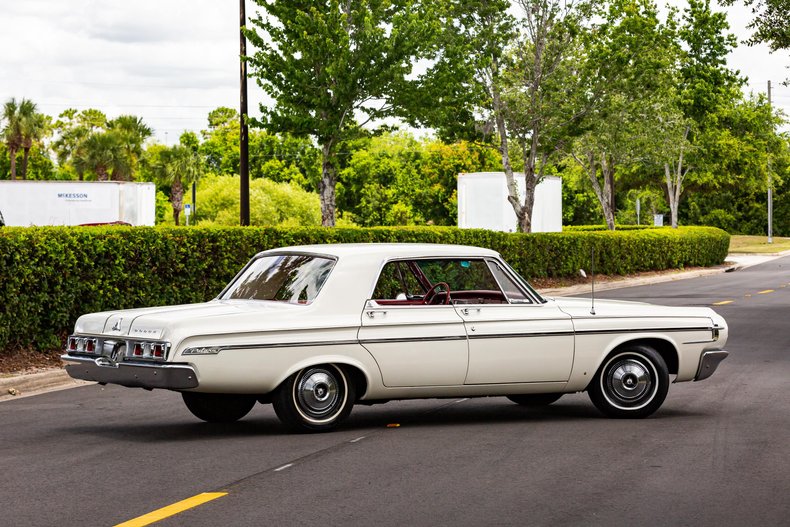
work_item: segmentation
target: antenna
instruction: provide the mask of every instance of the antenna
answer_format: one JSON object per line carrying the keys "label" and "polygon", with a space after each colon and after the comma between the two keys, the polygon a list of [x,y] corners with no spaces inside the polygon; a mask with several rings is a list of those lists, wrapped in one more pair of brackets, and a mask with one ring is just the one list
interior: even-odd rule
{"label": "antenna", "polygon": [[595,294],[594,288],[595,282],[595,277],[594,256],[594,246],[591,247],[591,306],[590,315],[596,315],[594,306]]}

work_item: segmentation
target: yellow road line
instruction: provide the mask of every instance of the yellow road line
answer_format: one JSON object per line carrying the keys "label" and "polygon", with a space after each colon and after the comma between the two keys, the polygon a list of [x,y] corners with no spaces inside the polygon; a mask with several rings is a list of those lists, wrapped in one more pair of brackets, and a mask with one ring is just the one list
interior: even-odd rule
{"label": "yellow road line", "polygon": [[726,300],[724,301],[716,302],[711,305],[717,306],[726,305],[734,302],[734,300]]}
{"label": "yellow road line", "polygon": [[220,492],[203,493],[156,510],[144,515],[122,523],[114,527],[143,527],[185,511],[226,495],[228,493]]}
{"label": "yellow road line", "polygon": [[765,294],[774,292],[776,291],[772,289],[769,289],[758,292],[757,294]]}

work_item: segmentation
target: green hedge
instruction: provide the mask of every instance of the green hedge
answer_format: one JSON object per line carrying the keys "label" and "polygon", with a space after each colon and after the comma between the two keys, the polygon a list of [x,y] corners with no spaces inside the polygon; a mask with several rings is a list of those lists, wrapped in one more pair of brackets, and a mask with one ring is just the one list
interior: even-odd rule
{"label": "green hedge", "polygon": [[[581,225],[563,226],[563,231],[598,231],[607,230],[608,228],[604,223],[599,225]],[[663,228],[672,228],[670,227],[658,227],[651,225],[637,225],[628,224],[624,225],[616,225],[616,230],[637,230]]]}
{"label": "green hedge", "polygon": [[591,247],[595,247],[597,273],[626,274],[640,271],[721,264],[728,253],[729,234],[715,228],[646,229],[627,231],[606,231],[518,234],[450,228],[336,228],[226,228],[30,227],[0,229],[0,349],[30,346],[56,348],[81,313],[103,310],[205,301],[214,297],[252,255],[261,250],[288,245],[342,242],[416,242],[476,245],[497,250],[520,272],[528,278],[570,276],[582,268],[589,269]]}

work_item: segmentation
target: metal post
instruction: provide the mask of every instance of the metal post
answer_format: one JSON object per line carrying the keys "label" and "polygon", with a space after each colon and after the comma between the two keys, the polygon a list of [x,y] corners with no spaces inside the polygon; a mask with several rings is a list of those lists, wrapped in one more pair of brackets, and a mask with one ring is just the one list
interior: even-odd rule
{"label": "metal post", "polygon": [[[774,185],[773,178],[771,174],[771,155],[769,151],[768,156],[768,243],[774,243],[774,191],[773,187]],[[773,111],[771,108],[771,82],[769,79],[768,84],[768,108],[771,112],[771,116],[773,119]],[[771,130],[773,133],[773,125],[771,125]]]}
{"label": "metal post", "polygon": [[247,227],[250,223],[249,196],[249,162],[247,114],[248,112],[247,103],[247,66],[245,58],[246,56],[246,38],[244,34],[246,23],[245,0],[240,0],[240,121],[240,225]]}

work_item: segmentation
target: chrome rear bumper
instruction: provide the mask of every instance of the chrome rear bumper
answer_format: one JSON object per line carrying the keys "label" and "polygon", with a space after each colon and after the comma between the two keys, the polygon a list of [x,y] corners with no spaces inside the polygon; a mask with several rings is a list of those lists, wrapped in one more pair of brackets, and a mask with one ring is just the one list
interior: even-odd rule
{"label": "chrome rear bumper", "polygon": [[195,370],[190,366],[186,364],[156,363],[129,363],[125,362],[115,363],[104,357],[97,358],[76,356],[65,354],[60,358],[68,363],[65,370],[72,378],[103,383],[117,384],[128,387],[139,387],[149,389],[156,388],[178,390],[194,388],[199,384]]}
{"label": "chrome rear bumper", "polygon": [[701,381],[711,376],[716,370],[718,366],[729,354],[727,351],[721,350],[716,351],[711,351],[703,352],[696,375],[694,379],[696,381]]}

